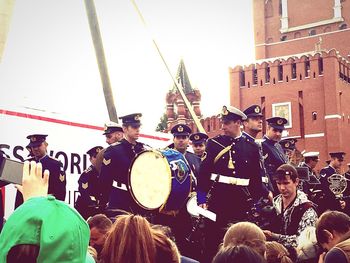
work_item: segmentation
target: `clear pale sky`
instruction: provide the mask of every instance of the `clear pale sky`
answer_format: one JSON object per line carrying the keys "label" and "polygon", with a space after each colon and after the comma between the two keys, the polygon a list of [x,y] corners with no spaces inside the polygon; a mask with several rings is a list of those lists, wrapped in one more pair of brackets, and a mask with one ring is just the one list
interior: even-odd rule
{"label": "clear pale sky", "polygon": [[[135,112],[143,112],[144,130],[154,130],[165,108],[165,95],[172,86],[172,81],[152,43],[153,34],[170,68],[175,76],[180,59],[184,59],[185,64],[192,86],[200,89],[202,96],[201,109],[205,117],[217,114],[221,107],[229,102],[229,79],[228,68],[240,64],[251,64],[254,59],[254,48],[251,0],[140,0],[136,1],[148,24],[150,32],[145,29],[130,1],[126,0],[95,0],[96,7],[118,116]],[[0,107],[28,107],[53,112],[57,118],[102,126],[108,118],[103,92],[83,0],[16,0],[6,47],[0,67]]]}

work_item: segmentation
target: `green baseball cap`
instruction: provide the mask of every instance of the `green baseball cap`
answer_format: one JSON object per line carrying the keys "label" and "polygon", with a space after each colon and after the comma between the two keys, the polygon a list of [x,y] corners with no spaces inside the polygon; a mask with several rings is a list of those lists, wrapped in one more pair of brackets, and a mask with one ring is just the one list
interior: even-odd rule
{"label": "green baseball cap", "polygon": [[6,262],[6,258],[8,253],[13,246],[24,244],[38,245],[40,249],[37,261],[38,263],[45,262],[73,262],[80,263],[91,262],[91,258],[87,253],[87,248],[89,243],[90,233],[89,228],[87,224],[77,211],[61,201],[57,200],[52,195],[45,197],[35,197],[28,200],[16,209],[6,222],[0,236],[0,262]]}

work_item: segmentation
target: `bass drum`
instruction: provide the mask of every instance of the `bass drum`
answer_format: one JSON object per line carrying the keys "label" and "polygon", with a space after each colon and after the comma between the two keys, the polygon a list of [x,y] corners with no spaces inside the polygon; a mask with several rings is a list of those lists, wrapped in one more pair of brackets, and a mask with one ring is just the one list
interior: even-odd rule
{"label": "bass drum", "polygon": [[171,149],[166,150],[149,150],[141,152],[132,162],[129,172],[129,187],[132,196],[138,205],[144,209],[149,210],[157,210],[162,213],[169,214],[176,214],[183,206],[189,195],[191,188],[191,178],[190,169],[183,155],[177,151]]}

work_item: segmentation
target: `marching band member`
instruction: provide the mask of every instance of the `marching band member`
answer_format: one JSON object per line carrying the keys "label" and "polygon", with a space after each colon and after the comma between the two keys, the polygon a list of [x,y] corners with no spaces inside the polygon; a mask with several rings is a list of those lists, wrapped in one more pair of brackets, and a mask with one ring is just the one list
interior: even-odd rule
{"label": "marching band member", "polygon": [[271,183],[271,179],[269,178],[267,173],[265,167],[263,156],[261,143],[257,142],[256,139],[258,135],[262,130],[263,115],[261,111],[261,107],[258,105],[253,105],[242,111],[247,117],[247,119],[243,121],[243,129],[242,136],[251,142],[255,142],[259,146],[260,158],[260,169],[262,181],[264,186],[267,198],[272,202],[273,194],[272,195],[273,188]]}
{"label": "marching band member", "polygon": [[[242,120],[246,119],[246,115],[238,109],[230,106],[224,106],[221,115],[222,129],[225,135],[220,135],[207,140],[207,153],[206,157],[202,162],[198,179],[197,200],[199,206],[208,209],[216,214],[216,221],[214,222],[208,220],[205,227],[206,237],[206,258],[209,262],[215,254],[224,235],[226,227],[231,223],[247,220],[247,213],[251,207],[251,198],[257,199],[261,196],[262,190],[262,183],[260,173],[260,166],[259,162],[260,158],[259,149],[256,143],[250,141],[242,137],[240,128]],[[210,188],[210,198],[206,195]],[[211,187],[215,181],[215,187]]]}
{"label": "marching band member", "polygon": [[[283,164],[287,163],[288,160],[279,142],[282,136],[282,132],[285,128],[284,126],[287,122],[286,118],[278,117],[273,117],[266,120],[267,124],[267,128],[265,136],[263,138],[262,145],[263,151],[263,155],[265,167],[270,179],[278,167]],[[276,184],[272,179],[273,191],[274,195],[278,195],[278,190]]]}
{"label": "marching band member", "polygon": [[200,132],[195,133],[191,134],[190,139],[192,143],[192,148],[195,154],[202,159],[204,159],[205,155],[206,145],[206,140],[208,139],[208,135],[205,134]]}
{"label": "marching band member", "polygon": [[75,207],[83,217],[85,219],[87,219],[97,213],[98,213],[97,207],[99,202],[100,197],[99,199],[98,182],[99,174],[95,166],[97,161],[96,156],[103,148],[102,146],[96,146],[85,152],[89,155],[89,159],[91,164],[80,176],[78,183],[79,187],[78,188],[80,194],[76,200]]}
{"label": "marching band member", "polygon": [[322,169],[321,168],[320,175],[320,180],[321,184],[320,186],[324,196],[319,212],[322,213],[328,209],[333,210],[338,210],[340,211],[346,208],[346,202],[342,200],[336,199],[335,194],[331,191],[331,187],[332,183],[330,177],[334,174],[339,174],[338,170],[340,169],[342,164],[344,160],[345,152],[331,152],[329,154],[331,158],[330,164]]}
{"label": "marching band member", "polygon": [[119,142],[109,147],[105,151],[101,169],[100,178],[101,207],[107,206],[107,210],[121,209],[130,212],[137,213],[139,208],[133,199],[127,185],[128,179],[128,171],[132,161],[137,154],[144,150],[144,144],[137,141],[139,137],[141,123],[140,118],[143,114],[137,113],[121,117],[123,130],[125,138]]}
{"label": "marching band member", "polygon": [[[31,150],[32,157],[27,160],[30,161],[41,162],[44,171],[46,169],[50,171],[49,184],[48,193],[56,197],[56,199],[64,201],[66,194],[66,177],[62,162],[54,158],[50,157],[47,153],[47,148],[48,144],[46,140],[47,135],[39,134],[33,134],[25,137],[30,140],[29,146]],[[23,203],[23,196],[18,190],[17,192],[15,204],[15,208],[16,208]]]}

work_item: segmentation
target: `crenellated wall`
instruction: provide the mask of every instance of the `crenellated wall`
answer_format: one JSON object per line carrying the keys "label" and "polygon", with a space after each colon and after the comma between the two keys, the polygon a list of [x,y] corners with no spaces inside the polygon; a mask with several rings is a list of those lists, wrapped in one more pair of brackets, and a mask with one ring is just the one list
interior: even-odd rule
{"label": "crenellated wall", "polygon": [[[322,51],[307,55],[293,56],[272,61],[266,60],[246,66],[238,66],[230,70],[230,105],[243,109],[253,104],[258,104],[262,106],[263,113],[266,118],[277,115],[274,110],[278,111],[281,106],[285,108],[292,125],[286,131],[285,137],[293,137],[298,138],[297,146],[300,151],[320,151],[322,160],[328,160],[328,152],[337,151],[344,151],[350,153],[350,77],[349,73],[350,65],[349,61],[340,56],[335,49],[326,52]],[[318,165],[323,166],[322,161]],[[346,160],[350,160],[349,155]]]}

